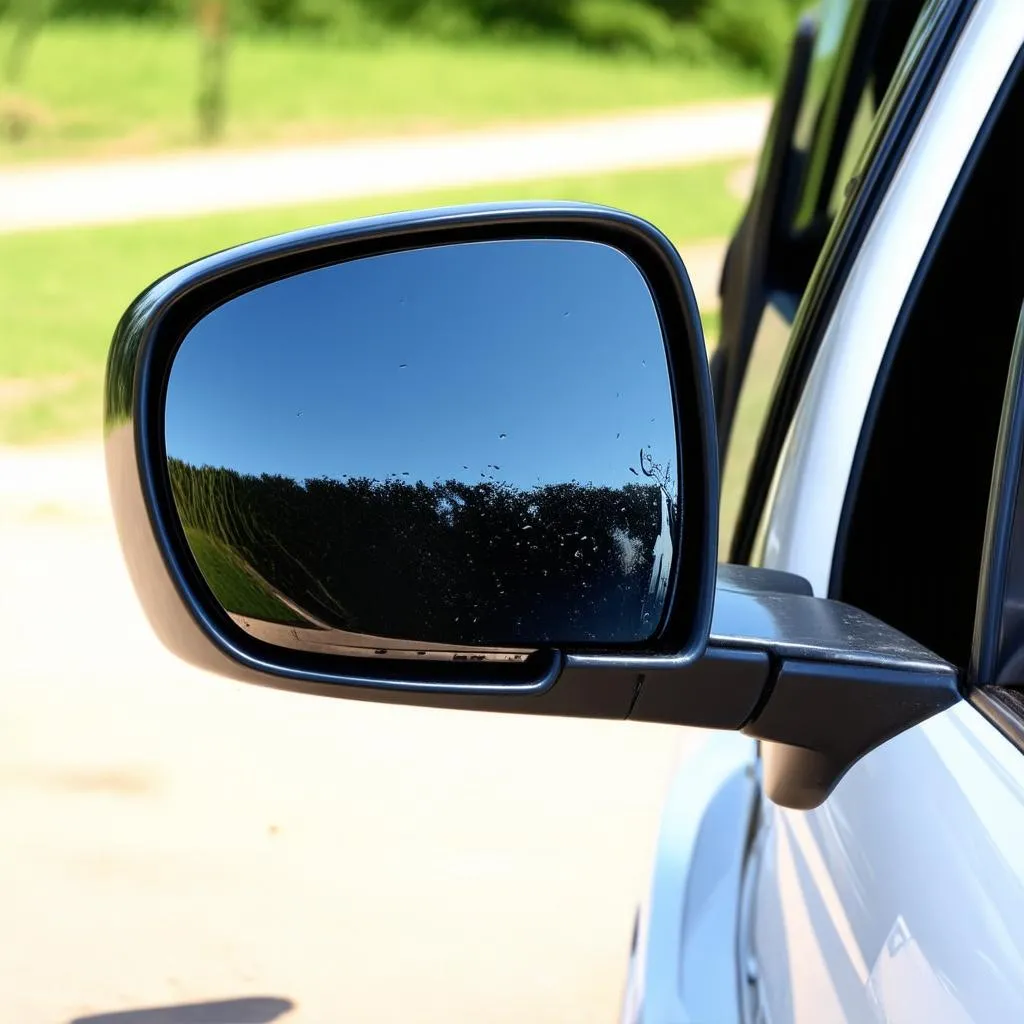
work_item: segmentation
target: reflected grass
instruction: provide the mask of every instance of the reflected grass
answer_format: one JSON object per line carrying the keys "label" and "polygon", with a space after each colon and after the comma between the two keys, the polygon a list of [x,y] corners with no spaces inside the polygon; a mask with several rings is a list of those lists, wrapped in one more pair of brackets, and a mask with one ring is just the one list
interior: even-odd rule
{"label": "reflected grass", "polygon": [[219,602],[225,609],[244,609],[247,615],[274,622],[308,626],[308,622],[285,605],[249,570],[245,564],[228,546],[199,529],[184,527],[186,539],[208,585]]}

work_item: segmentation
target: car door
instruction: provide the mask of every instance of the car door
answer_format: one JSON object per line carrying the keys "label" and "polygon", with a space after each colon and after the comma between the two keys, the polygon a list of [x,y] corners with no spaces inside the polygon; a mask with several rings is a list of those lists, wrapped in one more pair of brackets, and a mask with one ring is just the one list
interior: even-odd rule
{"label": "car door", "polygon": [[[1024,287],[1020,240],[1024,235],[1020,125],[1024,120],[1024,5],[981,0],[963,11],[949,55],[826,316],[798,316],[798,331],[818,332],[791,409],[781,411],[782,436],[762,436],[758,459],[776,456],[753,533],[752,562],[805,575],[816,591],[867,609],[957,664],[972,692],[968,701],[880,747],[851,770],[822,808],[809,812],[782,810],[764,800],[748,866],[741,941],[746,1019],[782,1024],[791,1021],[1004,1021],[1024,1019],[1024,727],[1016,685],[1023,683],[1012,568],[1024,554],[997,510],[1012,508],[1021,452],[1000,439],[1000,419],[1010,419],[1021,392],[1021,353],[1010,362]],[[756,481],[750,482],[743,512],[756,508]]]}

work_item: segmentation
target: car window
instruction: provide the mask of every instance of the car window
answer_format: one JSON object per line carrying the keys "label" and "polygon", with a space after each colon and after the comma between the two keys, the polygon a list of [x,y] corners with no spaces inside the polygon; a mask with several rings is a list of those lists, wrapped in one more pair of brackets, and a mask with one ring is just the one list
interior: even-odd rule
{"label": "car window", "polygon": [[[893,4],[885,0],[826,0],[819,11],[819,27],[794,140],[798,163],[804,167],[793,227],[816,256],[846,196],[846,189],[869,138],[881,102],[893,76],[924,0]],[[719,550],[732,553],[742,496],[751,472],[758,442],[788,346],[791,326],[808,280],[797,277],[770,292],[739,393],[735,417],[724,462],[720,516]]]}
{"label": "car window", "polygon": [[[721,532],[723,556],[736,563],[758,562],[771,486],[789,427],[821,338],[821,329],[877,207],[951,51],[959,23],[971,8],[957,0],[926,0],[923,7],[915,2],[913,9],[920,12],[905,43],[899,39],[899,32],[883,33],[878,48],[878,66],[893,70],[862,80],[857,95],[861,109],[870,103],[871,116],[853,122],[845,139],[839,166],[852,167],[853,173],[833,190],[835,214],[828,219],[828,233],[806,288],[794,296],[799,307],[788,343],[776,347],[770,382],[756,382],[748,375],[742,390],[769,392],[772,398],[758,410],[756,396],[741,393],[739,401],[748,403],[761,414],[756,428],[748,432],[747,444],[753,447],[735,458],[732,449],[727,454],[723,487],[728,494],[743,493],[737,512],[735,505],[724,510]],[[883,94],[878,94],[883,80],[890,84]],[[736,480],[738,463],[746,476]]]}
{"label": "car window", "polygon": [[794,146],[803,167],[793,221],[797,230],[808,230],[820,211],[819,199],[831,151],[841,144],[844,133],[843,115],[850,102],[848,93],[860,91],[860,84],[854,59],[857,49],[872,45],[873,39],[864,39],[867,14],[871,5],[869,0],[833,0],[822,6],[808,84],[795,135]]}
{"label": "car window", "polygon": [[[837,0],[823,9],[811,75],[811,85],[798,128],[796,146],[805,153],[804,168],[792,225],[796,232],[815,232],[818,238],[827,230],[841,206],[853,168],[865,146],[874,120],[924,3],[920,0],[893,3],[888,0]],[[829,77],[819,85],[814,77],[818,70]]]}
{"label": "car window", "polygon": [[805,92],[800,111],[794,141],[796,148],[805,151],[810,149],[818,129],[818,124],[826,98],[836,74],[836,68],[843,40],[853,20],[859,20],[864,4],[855,0],[825,0],[818,9],[818,28]]}
{"label": "car window", "polygon": [[843,147],[836,174],[826,207],[830,221],[835,217],[844,201],[849,183],[853,176],[856,165],[866,145],[878,109],[872,85],[868,85],[863,90],[851,123],[850,130],[846,143]]}

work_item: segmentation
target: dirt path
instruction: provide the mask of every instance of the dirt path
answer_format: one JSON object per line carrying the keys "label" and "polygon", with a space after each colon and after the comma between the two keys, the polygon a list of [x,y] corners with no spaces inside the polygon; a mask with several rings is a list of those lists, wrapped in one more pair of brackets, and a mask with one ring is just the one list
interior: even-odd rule
{"label": "dirt path", "polygon": [[[678,743],[693,743],[693,734],[651,726],[434,712],[292,696],[212,678],[174,661],[155,641],[130,590],[109,519],[98,447],[0,452],[0,667],[3,679],[0,755],[0,896],[7,939],[0,957],[0,1018],[26,1024],[62,1024],[92,1014],[217,1000],[282,1000],[248,1005],[283,1009],[282,1022],[610,1022],[616,1019],[635,900],[645,884],[660,804]],[[238,1002],[230,1015],[203,1019],[246,1020]]]}
{"label": "dirt path", "polygon": [[[646,884],[661,802],[675,756],[700,741],[696,733],[651,726],[431,712],[285,695],[209,677],[176,661],[156,642],[131,592],[110,521],[102,453],[97,443],[40,449],[0,449],[0,819],[0,889],[7,940],[0,956],[0,1019],[27,1024],[64,1024],[90,1015],[207,1002],[203,1017],[168,1014],[160,1020],[252,1020],[393,1022],[611,1022],[616,1019],[635,902]],[[432,187],[690,162],[753,153],[764,129],[768,107],[754,102],[497,132],[264,153],[186,156],[100,165],[0,172],[0,232],[151,217]],[[702,309],[715,307],[722,241],[682,246]],[[731,187],[749,189],[749,171]]]}
{"label": "dirt path", "polygon": [[769,101],[760,99],[685,107],[639,114],[424,137],[385,139],[343,144],[246,152],[193,153],[111,162],[0,170],[0,233],[51,227],[106,223],[364,196],[394,194],[436,188],[675,165],[753,155],[759,148],[769,116]]}

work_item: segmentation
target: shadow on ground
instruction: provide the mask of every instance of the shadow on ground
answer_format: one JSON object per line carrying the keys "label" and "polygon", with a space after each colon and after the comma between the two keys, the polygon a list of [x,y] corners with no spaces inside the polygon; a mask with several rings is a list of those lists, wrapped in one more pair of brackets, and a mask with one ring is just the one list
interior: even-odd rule
{"label": "shadow on ground", "polygon": [[75,1018],[68,1024],[269,1024],[294,1008],[294,1003],[288,999],[269,997],[254,997],[197,1003],[114,1012]]}

